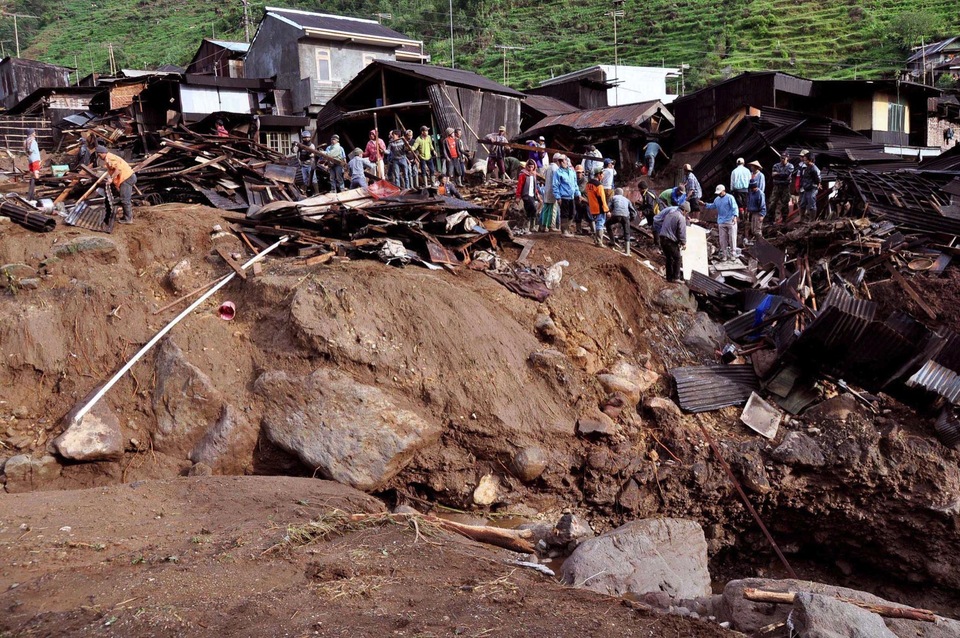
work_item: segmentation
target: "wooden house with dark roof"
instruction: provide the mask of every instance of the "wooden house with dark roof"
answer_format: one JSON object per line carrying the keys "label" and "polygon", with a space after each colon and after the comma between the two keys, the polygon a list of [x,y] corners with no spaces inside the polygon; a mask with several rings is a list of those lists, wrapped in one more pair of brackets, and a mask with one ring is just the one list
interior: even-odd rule
{"label": "wooden house with dark roof", "polygon": [[468,148],[477,151],[478,159],[486,158],[487,150],[476,140],[496,131],[501,124],[506,127],[508,137],[518,134],[520,123],[520,104],[524,94],[478,74],[466,70],[389,60],[378,60],[367,67],[331,99],[317,116],[317,130],[321,140],[326,140],[332,133],[338,133],[348,149],[365,143],[370,129],[377,128],[385,140],[390,129],[412,129],[416,134],[423,125],[430,127],[432,133],[443,133],[445,128],[461,128]]}
{"label": "wooden house with dark roof", "polygon": [[289,91],[293,111],[302,114],[314,115],[338,92],[375,60],[421,63],[430,59],[423,52],[423,43],[372,20],[270,7],[266,7],[264,16],[244,58],[244,72],[247,78],[273,78],[278,89]]}

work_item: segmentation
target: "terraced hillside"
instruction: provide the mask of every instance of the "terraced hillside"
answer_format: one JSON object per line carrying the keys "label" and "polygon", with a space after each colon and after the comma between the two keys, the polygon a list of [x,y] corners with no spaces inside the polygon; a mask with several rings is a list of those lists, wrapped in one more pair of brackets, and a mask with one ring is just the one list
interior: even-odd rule
{"label": "terraced hillside", "polygon": [[[690,66],[686,79],[687,88],[745,70],[781,69],[801,75],[820,78],[878,77],[896,72],[910,46],[960,32],[960,17],[955,0],[729,0],[721,2],[662,0],[624,0],[617,35],[619,58],[622,64]],[[109,43],[120,67],[143,67],[187,63],[204,35],[243,40],[242,2],[207,3],[196,0],[121,0],[79,1],[31,0],[14,4],[14,11],[40,16],[39,20],[22,18],[19,23],[24,55],[81,68],[81,74],[108,69]],[[456,65],[476,70],[521,88],[533,85],[540,79],[595,63],[612,63],[614,55],[612,0],[560,1],[547,3],[536,0],[458,0],[453,3]],[[450,55],[448,0],[336,0],[321,2],[277,2],[285,6],[368,17],[388,12],[387,25],[424,40],[436,63],[449,64]],[[11,19],[0,21],[0,36],[9,52],[13,39]],[[250,13],[254,26],[262,12],[262,4],[251,4]]]}

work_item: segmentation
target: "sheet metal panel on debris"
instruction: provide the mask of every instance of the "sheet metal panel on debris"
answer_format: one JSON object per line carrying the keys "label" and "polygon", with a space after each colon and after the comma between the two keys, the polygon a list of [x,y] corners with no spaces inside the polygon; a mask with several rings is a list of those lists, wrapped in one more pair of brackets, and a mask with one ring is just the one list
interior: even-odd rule
{"label": "sheet metal panel on debris", "polygon": [[669,371],[676,383],[679,403],[681,408],[687,411],[696,413],[714,410],[725,407],[745,404],[751,393],[760,390],[760,384],[751,364],[733,364],[731,365],[715,365],[674,368]]}

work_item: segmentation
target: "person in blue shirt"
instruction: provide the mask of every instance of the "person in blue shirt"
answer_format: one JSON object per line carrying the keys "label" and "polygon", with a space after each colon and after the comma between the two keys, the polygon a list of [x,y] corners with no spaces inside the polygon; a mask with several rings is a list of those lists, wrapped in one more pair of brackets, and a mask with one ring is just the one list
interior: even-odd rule
{"label": "person in blue shirt", "polygon": [[325,149],[325,153],[330,157],[330,177],[332,192],[336,193],[345,190],[344,183],[344,167],[346,163],[346,153],[340,144],[338,135],[333,135],[329,144]]}
{"label": "person in blue shirt", "polygon": [[656,139],[651,139],[643,148],[644,163],[648,169],[647,174],[650,178],[653,176],[657,156],[662,153],[662,149]]}
{"label": "person in blue shirt", "polygon": [[565,220],[568,224],[567,233],[570,237],[574,232],[574,220],[575,214],[574,197],[581,197],[575,170],[570,165],[569,159],[565,156],[561,155],[559,159],[559,165],[552,178],[552,188],[553,194],[559,204],[560,223],[562,228]]}
{"label": "person in blue shirt", "polygon": [[749,189],[746,210],[747,219],[749,224],[745,229],[745,243],[749,231],[750,240],[754,242],[762,237],[762,224],[767,212],[765,195],[759,184],[757,179],[751,179],[749,183]]}
{"label": "person in blue shirt", "polygon": [[746,168],[744,159],[741,157],[736,160],[737,164],[736,168],[731,172],[730,181],[730,189],[738,205],[740,212],[743,212],[746,204],[746,199],[749,188],[750,170]]}
{"label": "person in blue shirt", "polygon": [[716,197],[714,202],[705,204],[705,210],[715,209],[717,213],[717,221],[719,228],[720,251],[721,257],[724,261],[730,260],[737,256],[737,229],[739,213],[739,208],[736,200],[731,194],[727,193],[724,184],[719,184],[715,190]]}

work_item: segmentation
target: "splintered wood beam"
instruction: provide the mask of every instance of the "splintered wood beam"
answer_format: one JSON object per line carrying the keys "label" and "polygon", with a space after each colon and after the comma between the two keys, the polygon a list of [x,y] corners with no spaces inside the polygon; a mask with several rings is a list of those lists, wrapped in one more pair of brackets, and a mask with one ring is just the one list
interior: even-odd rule
{"label": "splintered wood beam", "polygon": [[928,316],[931,320],[936,320],[937,316],[935,311],[924,301],[922,297],[909,283],[896,268],[891,262],[887,262],[886,267],[893,279]]}
{"label": "splintered wood beam", "polygon": [[247,274],[239,263],[235,261],[229,253],[222,247],[216,247],[216,251],[232,270],[238,274],[242,280],[247,280]]}

